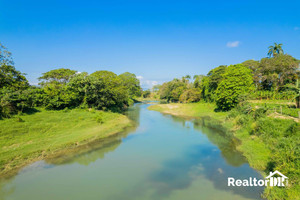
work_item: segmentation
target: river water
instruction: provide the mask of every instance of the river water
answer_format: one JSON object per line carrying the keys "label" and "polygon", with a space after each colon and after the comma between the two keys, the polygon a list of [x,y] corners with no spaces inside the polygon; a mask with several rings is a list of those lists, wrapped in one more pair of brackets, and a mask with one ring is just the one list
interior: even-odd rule
{"label": "river water", "polygon": [[237,141],[226,135],[225,131],[218,124],[207,118],[195,119],[188,119],[162,114],[158,112],[147,110],[148,104],[138,103],[129,109],[128,116],[135,121],[137,126],[104,141],[95,142],[68,155],[62,155],[56,158],[37,162],[23,169],[15,176],[0,182],[0,199],[9,200],[128,200],[216,200],[232,200],[259,199],[264,187],[227,187],[227,178],[232,177],[243,179],[251,177],[261,178],[260,174],[250,167],[245,159],[235,148]]}

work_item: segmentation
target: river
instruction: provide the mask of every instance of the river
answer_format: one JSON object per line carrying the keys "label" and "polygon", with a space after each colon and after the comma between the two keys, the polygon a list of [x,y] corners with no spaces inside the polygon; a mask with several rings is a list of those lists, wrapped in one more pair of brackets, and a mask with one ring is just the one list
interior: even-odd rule
{"label": "river", "polygon": [[129,109],[128,116],[136,122],[136,127],[125,131],[104,141],[95,142],[69,155],[62,155],[56,158],[36,162],[24,168],[16,175],[7,180],[1,180],[0,185],[1,189],[0,198],[6,200],[115,200],[207,200],[236,200],[259,199],[264,187],[227,187],[227,178],[232,177],[243,179],[251,177],[261,178],[260,174],[249,166],[246,159],[236,149],[237,141],[226,135],[224,130],[209,118],[193,119],[186,119],[148,110],[149,104],[139,103]]}

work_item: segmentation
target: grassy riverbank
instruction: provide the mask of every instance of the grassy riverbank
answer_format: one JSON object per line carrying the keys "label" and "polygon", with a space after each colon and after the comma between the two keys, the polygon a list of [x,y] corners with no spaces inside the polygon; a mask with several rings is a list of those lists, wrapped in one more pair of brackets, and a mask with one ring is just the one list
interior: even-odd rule
{"label": "grassy riverbank", "polygon": [[299,148],[299,136],[300,131],[298,123],[291,119],[276,119],[270,116],[265,108],[257,108],[257,106],[252,104],[248,105],[243,108],[235,109],[229,112],[215,112],[216,105],[209,103],[192,103],[190,104],[161,104],[150,106],[149,109],[173,115],[193,117],[200,117],[209,116],[214,119],[219,121],[222,125],[230,129],[232,134],[242,142],[238,147],[238,148],[245,156],[248,159],[250,166],[260,171],[265,176],[271,171],[278,170],[289,177],[289,186],[285,188],[273,187],[269,187],[265,189],[264,196],[269,199],[300,199],[300,193],[299,180],[300,175]]}
{"label": "grassy riverbank", "polygon": [[86,144],[92,141],[110,136],[119,132],[128,126],[132,126],[132,122],[125,116],[120,114],[114,113],[91,110],[73,109],[75,110],[53,111],[40,110],[33,114],[28,114],[21,116],[17,116],[13,118],[9,119],[0,120],[0,161],[0,176],[2,176],[12,172],[19,168],[36,160],[43,159],[47,157],[52,156],[59,152]]}

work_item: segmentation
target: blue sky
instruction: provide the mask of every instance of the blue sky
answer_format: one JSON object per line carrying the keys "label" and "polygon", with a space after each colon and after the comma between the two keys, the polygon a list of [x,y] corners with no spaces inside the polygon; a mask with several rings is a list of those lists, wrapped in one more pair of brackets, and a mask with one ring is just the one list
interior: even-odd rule
{"label": "blue sky", "polygon": [[118,74],[128,71],[134,73],[141,78],[143,87],[149,87],[156,82],[160,83],[167,80],[185,75],[206,74],[209,70],[222,64],[228,65],[239,63],[248,59],[259,59],[266,56],[268,46],[275,42],[282,43],[285,52],[299,59],[300,55],[300,3],[296,1],[259,1],[255,0],[247,1],[201,1],[187,0],[183,1],[155,0],[143,0],[135,1],[131,0],[81,1],[74,0],[70,1],[57,0],[47,1],[18,1],[12,0],[8,1],[0,0],[0,42],[6,46],[13,54],[16,68],[25,73],[32,84],[36,84],[41,73],[57,68],[63,67],[91,73],[98,70],[109,70]]}

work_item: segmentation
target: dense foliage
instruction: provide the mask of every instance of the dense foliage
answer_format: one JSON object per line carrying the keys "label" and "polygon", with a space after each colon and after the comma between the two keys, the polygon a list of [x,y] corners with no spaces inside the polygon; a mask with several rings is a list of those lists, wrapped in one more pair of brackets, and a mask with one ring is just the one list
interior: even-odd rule
{"label": "dense foliage", "polygon": [[[244,148],[249,149],[252,154],[252,157],[257,158],[264,156],[264,149],[267,148],[272,155],[268,156],[263,162],[266,164],[258,168],[267,174],[271,171],[279,170],[279,171],[289,178],[289,184],[288,188],[284,187],[267,187],[263,195],[265,198],[274,200],[281,199],[297,199],[300,194],[300,161],[299,157],[300,153],[300,128],[299,123],[289,119],[275,119],[267,116],[273,111],[273,104],[257,105],[245,102],[241,102],[237,107],[230,112],[228,116],[229,120],[234,122],[236,126],[241,126],[237,134],[242,135],[248,135],[248,138],[243,138]],[[249,163],[254,167],[261,161],[255,159]],[[256,145],[261,141],[264,145],[262,146]]]}
{"label": "dense foliage", "polygon": [[40,79],[39,87],[34,86],[30,86],[24,74],[16,70],[12,62],[11,54],[4,46],[0,45],[0,117],[11,117],[12,115],[24,112],[32,112],[35,107],[44,107],[47,109],[52,109],[59,110],[67,108],[83,107],[86,108],[94,108],[104,110],[109,110],[119,112],[127,108],[127,106],[133,103],[133,98],[141,95],[141,90],[139,81],[134,74],[127,72],[118,76],[114,73],[109,71],[97,71],[89,75],[86,72],[80,73],[75,70],[62,68],[56,69],[43,73]]}
{"label": "dense foliage", "polygon": [[227,68],[226,72],[222,75],[222,80],[218,85],[216,92],[216,103],[218,107],[219,108],[223,110],[229,110],[233,108],[239,101],[239,98],[243,95],[245,95],[249,93],[254,90],[252,74],[251,76],[251,70],[243,65],[239,64],[237,65],[232,65]]}
{"label": "dense foliage", "polygon": [[[299,61],[291,56],[283,53],[282,44],[276,44],[269,47],[268,58],[263,58],[259,61],[252,60],[248,60],[236,65],[232,65],[228,67],[224,65],[219,66],[209,71],[207,75],[195,75],[192,83],[190,80],[190,76],[186,76],[181,79],[175,79],[165,83],[160,86],[156,86],[159,90],[153,91],[159,94],[160,99],[170,102],[196,102],[202,100],[208,102],[216,102],[219,110],[230,110],[238,103],[240,99],[246,96],[250,99],[256,99],[289,100],[293,100],[300,95],[300,91],[298,83],[299,75]],[[300,103],[296,104],[300,106]]]}

